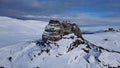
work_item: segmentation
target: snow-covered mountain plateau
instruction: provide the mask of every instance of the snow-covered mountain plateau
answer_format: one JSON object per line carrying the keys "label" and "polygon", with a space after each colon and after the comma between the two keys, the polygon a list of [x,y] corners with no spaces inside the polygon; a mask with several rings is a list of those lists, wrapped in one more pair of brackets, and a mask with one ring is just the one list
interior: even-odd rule
{"label": "snow-covered mountain plateau", "polygon": [[84,38],[78,37],[73,33],[71,33],[67,35],[62,36],[62,38],[61,39],[54,42],[44,43],[42,39],[42,35],[44,32],[45,28],[48,23],[48,22],[41,21],[25,20],[19,20],[11,18],[5,17],[0,17],[0,68],[120,68],[120,32],[119,30],[115,31],[108,31],[99,33],[91,34],[83,34],[82,37]]}

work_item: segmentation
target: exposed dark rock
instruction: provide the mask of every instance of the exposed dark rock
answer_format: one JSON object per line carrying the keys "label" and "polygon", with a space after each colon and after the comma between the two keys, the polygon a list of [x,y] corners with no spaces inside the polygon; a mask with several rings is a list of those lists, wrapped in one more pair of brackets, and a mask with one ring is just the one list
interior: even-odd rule
{"label": "exposed dark rock", "polygon": [[8,57],[9,61],[11,62],[12,61],[12,57]]}
{"label": "exposed dark rock", "polygon": [[4,68],[6,67],[0,66],[0,68]]}
{"label": "exposed dark rock", "polygon": [[61,39],[62,39],[63,36],[69,34],[73,33],[79,38],[83,39],[81,32],[79,28],[75,23],[73,24],[70,23],[70,21],[66,21],[63,23],[62,23],[57,20],[50,20],[48,25],[46,27],[44,32],[42,36],[42,40],[46,43],[49,41],[57,41]]}
{"label": "exposed dark rock", "polygon": [[72,39],[74,39],[74,36],[69,37]]}
{"label": "exposed dark rock", "polygon": [[40,68],[38,66],[35,68]]}
{"label": "exposed dark rock", "polygon": [[108,39],[104,39],[104,41],[108,41]]}
{"label": "exposed dark rock", "polygon": [[89,50],[83,49],[82,49],[84,52],[89,53]]}
{"label": "exposed dark rock", "polygon": [[59,53],[58,55],[60,56],[63,55]]}
{"label": "exposed dark rock", "polygon": [[116,31],[112,28],[108,28],[108,31]]}
{"label": "exposed dark rock", "polygon": [[65,21],[67,22],[62,23],[63,29],[63,35],[66,35],[72,33],[72,32],[71,29],[72,31],[72,27],[70,23],[70,22]]}
{"label": "exposed dark rock", "polygon": [[42,36],[42,40],[45,42],[49,41],[47,40],[53,41],[57,41],[61,39],[63,34],[63,27],[61,23],[57,20],[50,20],[49,24],[47,25],[44,32]]}
{"label": "exposed dark rock", "polygon": [[103,32],[120,32],[120,30],[119,29],[109,28]]}
{"label": "exposed dark rock", "polygon": [[82,41],[78,39],[76,40],[74,41],[76,42],[71,43],[70,47],[69,47],[67,52],[68,52],[79,46],[80,44],[84,44],[84,41]]}
{"label": "exposed dark rock", "polygon": [[111,68],[120,68],[120,66],[116,67],[108,67]]}
{"label": "exposed dark rock", "polygon": [[73,33],[78,37],[82,39],[83,39],[82,34],[78,26],[74,23],[75,24],[71,24],[72,28],[71,27],[72,33]]}

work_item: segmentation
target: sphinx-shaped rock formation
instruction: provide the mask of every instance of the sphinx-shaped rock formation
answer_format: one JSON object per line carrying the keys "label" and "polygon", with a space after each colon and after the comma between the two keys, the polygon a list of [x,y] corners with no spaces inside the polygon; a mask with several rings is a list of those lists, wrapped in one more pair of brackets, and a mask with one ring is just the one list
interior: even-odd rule
{"label": "sphinx-shaped rock formation", "polygon": [[69,21],[61,22],[57,21],[59,20],[50,20],[49,23],[45,28],[45,30],[42,36],[42,40],[45,42],[50,41],[57,41],[61,39],[62,39],[63,36],[66,35],[73,33],[78,37],[82,39],[83,39],[81,33],[80,29],[79,28],[75,23],[73,24],[72,25]]}

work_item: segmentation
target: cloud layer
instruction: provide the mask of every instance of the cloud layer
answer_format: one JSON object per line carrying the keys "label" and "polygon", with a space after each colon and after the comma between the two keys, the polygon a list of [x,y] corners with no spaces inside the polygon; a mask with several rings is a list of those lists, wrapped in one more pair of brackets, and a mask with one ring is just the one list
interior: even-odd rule
{"label": "cloud layer", "polygon": [[16,18],[25,19],[44,19],[44,20],[53,18],[54,17],[59,18],[63,18],[67,19],[72,18],[73,21],[85,24],[99,24],[97,23],[104,24],[120,24],[120,0],[0,0],[0,16],[7,16]]}

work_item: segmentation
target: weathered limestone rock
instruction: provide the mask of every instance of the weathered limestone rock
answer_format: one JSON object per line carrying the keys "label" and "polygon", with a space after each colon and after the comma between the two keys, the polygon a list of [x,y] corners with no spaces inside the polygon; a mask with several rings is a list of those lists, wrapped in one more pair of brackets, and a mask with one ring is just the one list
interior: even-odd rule
{"label": "weathered limestone rock", "polygon": [[64,27],[63,34],[64,35],[66,35],[72,33],[71,28],[71,24],[69,23],[62,23],[63,29]]}
{"label": "weathered limestone rock", "polygon": [[83,39],[81,33],[80,29],[79,28],[76,24],[71,24],[71,23],[67,21],[63,23],[61,23],[57,20],[50,20],[49,23],[45,28],[45,30],[42,36],[42,40],[45,42],[50,41],[57,41],[63,38],[62,37],[62,36],[72,33],[73,33],[78,37],[82,39]]}
{"label": "weathered limestone rock", "polygon": [[53,41],[57,41],[61,39],[63,34],[63,26],[62,25],[59,21],[55,20],[50,20],[49,24],[45,27],[45,30],[42,36],[42,40],[45,42],[48,40]]}
{"label": "weathered limestone rock", "polygon": [[83,39],[82,34],[78,26],[74,23],[75,24],[71,24],[72,28],[71,29],[72,33],[73,33],[78,37],[82,39]]}

